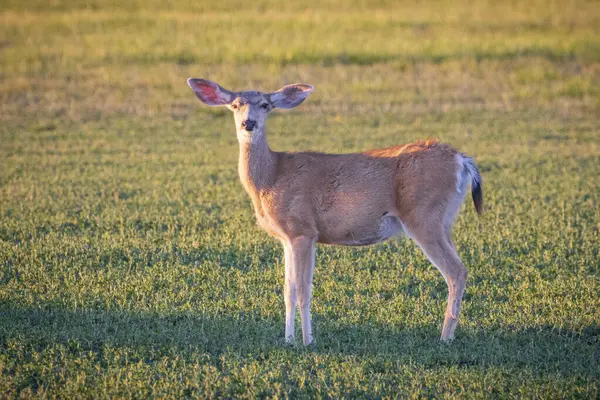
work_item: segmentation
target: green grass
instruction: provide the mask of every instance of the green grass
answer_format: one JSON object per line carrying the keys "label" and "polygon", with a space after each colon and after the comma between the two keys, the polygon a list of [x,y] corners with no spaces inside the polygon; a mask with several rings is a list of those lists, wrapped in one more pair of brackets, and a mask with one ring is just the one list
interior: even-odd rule
{"label": "green grass", "polygon": [[[344,397],[595,398],[600,396],[600,184],[600,7],[593,1],[490,2],[481,0],[459,2],[299,1],[292,2],[176,1],[0,1],[0,392],[3,397]],[[456,341],[449,345],[438,342],[447,292],[443,279],[411,241],[405,239],[367,248],[318,247],[312,308],[317,342],[309,348],[284,344],[283,264],[280,245],[257,228],[249,200],[237,178],[237,145],[231,113],[201,105],[184,82],[190,76],[209,78],[231,89],[274,90],[292,81],[314,84],[317,90],[298,109],[273,113],[268,124],[268,140],[275,150],[350,152],[436,137],[475,157],[483,176],[486,213],[478,220],[468,199],[454,229],[458,250],[470,273]]]}

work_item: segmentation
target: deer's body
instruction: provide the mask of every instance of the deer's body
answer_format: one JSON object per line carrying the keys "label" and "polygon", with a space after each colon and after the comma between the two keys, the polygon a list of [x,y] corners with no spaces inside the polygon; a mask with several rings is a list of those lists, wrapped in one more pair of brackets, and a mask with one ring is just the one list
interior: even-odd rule
{"label": "deer's body", "polygon": [[470,183],[477,212],[481,211],[480,176],[472,160],[449,146],[435,141],[421,142],[351,154],[340,154],[272,152],[267,143],[264,123],[268,113],[273,107],[290,108],[301,103],[313,89],[307,85],[291,85],[271,94],[252,92],[232,93],[209,81],[189,79],[189,84],[201,100],[210,105],[227,105],[235,112],[238,141],[240,145],[239,166],[240,179],[252,200],[258,225],[283,243],[286,269],[284,290],[286,306],[286,340],[294,339],[294,316],[296,305],[300,307],[304,344],[312,342],[310,306],[315,243],[351,246],[376,244],[403,233],[414,239],[434,265],[439,269],[449,286],[449,296],[442,336],[443,340],[453,339],[467,274],[451,240],[451,228]]}
{"label": "deer's body", "polygon": [[[461,196],[456,190],[458,174],[463,157],[451,147],[433,141],[429,141],[353,154],[294,153],[274,152],[269,149],[252,149],[253,145],[242,144],[240,155],[240,178],[251,198],[259,225],[271,235],[281,240],[286,240],[301,235],[313,237],[319,243],[338,245],[356,246],[376,244],[404,232],[403,225],[416,226],[425,221],[418,217],[424,213],[433,214],[444,212],[441,208]],[[255,163],[262,166],[259,180],[245,167],[252,161],[244,159],[253,151],[269,153]],[[415,202],[419,198],[427,199],[427,203]],[[272,162],[262,163],[263,158],[269,158]],[[273,170],[265,172],[265,165]]]}

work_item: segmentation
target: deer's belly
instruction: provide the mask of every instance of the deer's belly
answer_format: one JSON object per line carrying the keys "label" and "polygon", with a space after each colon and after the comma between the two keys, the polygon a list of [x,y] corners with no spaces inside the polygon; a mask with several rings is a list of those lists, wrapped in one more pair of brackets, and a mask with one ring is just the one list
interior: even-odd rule
{"label": "deer's belly", "polygon": [[382,242],[392,237],[403,234],[403,226],[400,220],[393,215],[385,214],[379,219],[375,221],[356,223],[349,226],[341,226],[334,228],[320,236],[318,241],[322,243],[351,246],[363,246],[370,245]]}

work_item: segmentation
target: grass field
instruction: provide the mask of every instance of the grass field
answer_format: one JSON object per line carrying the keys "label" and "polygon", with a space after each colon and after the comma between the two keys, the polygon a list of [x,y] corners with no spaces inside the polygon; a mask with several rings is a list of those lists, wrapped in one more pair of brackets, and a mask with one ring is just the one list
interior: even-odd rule
{"label": "grass field", "polygon": [[[350,0],[247,1],[0,0],[0,397],[255,397],[598,398],[600,391],[600,7],[595,1],[456,1],[410,2]],[[478,219],[468,199],[454,230],[459,253],[470,272],[456,340],[449,346],[438,341],[448,289],[441,276],[411,241],[404,239],[366,248],[318,247],[312,310],[317,343],[309,348],[284,344],[283,267],[281,245],[257,228],[249,199],[237,178],[237,145],[231,113],[201,105],[184,82],[190,76],[212,79],[231,89],[274,90],[287,83],[302,82],[316,86],[314,94],[296,110],[274,112],[267,127],[270,145],[274,150],[350,152],[432,138],[448,142],[475,158],[483,175],[486,214]]]}

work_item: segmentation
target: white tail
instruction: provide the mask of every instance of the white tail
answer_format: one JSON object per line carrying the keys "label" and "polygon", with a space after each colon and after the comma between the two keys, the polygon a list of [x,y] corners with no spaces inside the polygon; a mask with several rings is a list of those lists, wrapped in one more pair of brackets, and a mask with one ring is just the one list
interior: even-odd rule
{"label": "white tail", "polygon": [[313,342],[310,315],[310,306],[316,243],[352,246],[371,245],[403,233],[415,240],[428,258],[441,272],[449,287],[448,301],[441,339],[452,340],[456,326],[468,272],[459,258],[451,237],[451,229],[470,183],[476,210],[480,214],[482,206],[481,178],[473,161],[449,146],[435,141],[420,142],[354,154],[292,153],[271,151],[266,140],[265,124],[268,114],[275,108],[291,108],[300,104],[313,90],[313,86],[302,84],[288,85],[276,92],[264,93],[255,91],[231,92],[208,80],[189,78],[188,83],[200,100],[211,106],[226,106],[233,111],[240,148],[239,159],[239,176],[252,200],[257,220],[261,227],[282,242],[285,256],[285,281],[284,290],[286,309],[285,337],[288,342],[294,341],[294,320],[296,305],[300,307],[304,345]]}

